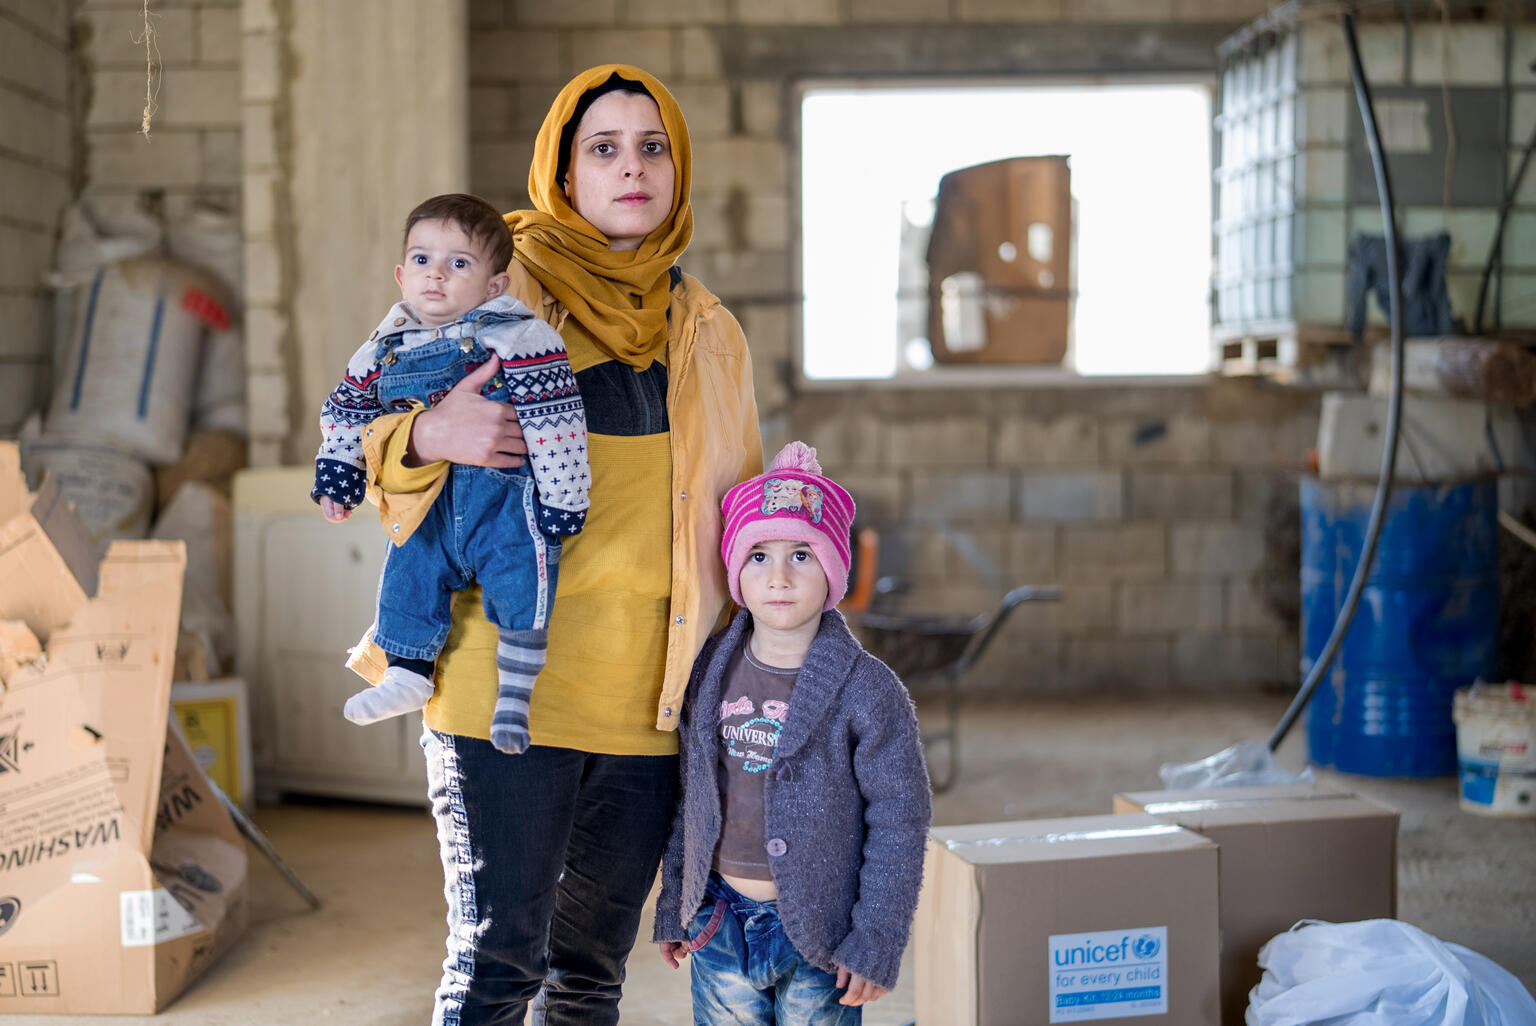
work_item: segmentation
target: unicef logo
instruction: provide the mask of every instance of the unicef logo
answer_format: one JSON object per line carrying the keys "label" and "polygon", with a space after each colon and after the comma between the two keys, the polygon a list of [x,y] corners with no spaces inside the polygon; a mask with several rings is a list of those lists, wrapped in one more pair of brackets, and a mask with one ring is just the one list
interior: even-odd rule
{"label": "unicef logo", "polygon": [[1140,960],[1151,960],[1156,956],[1160,948],[1160,943],[1156,938],[1150,935],[1143,935],[1135,940],[1132,946],[1133,953]]}

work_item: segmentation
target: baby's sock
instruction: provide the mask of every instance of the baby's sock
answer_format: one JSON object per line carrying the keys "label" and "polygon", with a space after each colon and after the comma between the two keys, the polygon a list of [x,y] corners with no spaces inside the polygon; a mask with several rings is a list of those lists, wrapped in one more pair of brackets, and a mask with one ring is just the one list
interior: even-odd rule
{"label": "baby's sock", "polygon": [[390,665],[377,685],[366,689],[350,697],[345,703],[344,714],[349,721],[359,724],[369,724],[391,717],[422,709],[434,693],[432,679],[404,665]]}
{"label": "baby's sock", "polygon": [[497,653],[498,691],[491,728],[491,741],[498,750],[511,754],[520,754],[530,743],[528,723],[529,704],[535,679],[545,664],[547,645],[547,632],[543,630],[516,631],[500,629]]}

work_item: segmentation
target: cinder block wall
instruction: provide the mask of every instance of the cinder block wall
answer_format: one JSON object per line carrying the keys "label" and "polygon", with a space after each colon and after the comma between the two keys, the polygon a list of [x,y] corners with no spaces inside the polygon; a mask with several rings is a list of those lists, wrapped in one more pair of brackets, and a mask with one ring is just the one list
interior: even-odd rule
{"label": "cinder block wall", "polygon": [[143,0],[83,0],[75,24],[84,74],[83,172],[85,197],[104,210],[134,204],[147,192],[163,194],[166,213],[174,218],[199,199],[232,211],[238,210],[241,175],[240,0],[155,0],[149,5],[158,59],[156,105],[148,140],[140,133],[146,94]]}
{"label": "cinder block wall", "polygon": [[[523,204],[533,137],[556,90],[575,70],[607,60],[640,64],[667,82],[686,111],[694,144],[696,233],[682,264],[718,292],[744,324],[752,350],[768,454],[793,437],[818,445],[825,469],[849,483],[861,505],[861,520],[881,532],[881,571],[909,580],[909,609],[953,613],[991,610],[1009,586],[1058,582],[1065,599],[1056,605],[1020,609],[967,683],[977,689],[1229,687],[1295,683],[1297,660],[1296,624],[1283,608],[1296,602],[1295,473],[1317,432],[1313,397],[1229,383],[967,387],[866,385],[841,390],[803,384],[794,369],[798,312],[798,84],[808,79],[912,81],[930,75],[988,77],[1121,71],[1205,71],[1214,67],[1214,43],[1266,7],[1260,0],[588,0],[557,5],[530,0],[471,0],[471,186],[505,208]],[[848,175],[849,187],[922,141],[922,125]]]}
{"label": "cinder block wall", "polygon": [[62,0],[0,0],[0,189],[0,323],[6,326],[0,334],[0,433],[11,437],[48,388],[53,316],[51,294],[40,278],[52,263],[58,214],[68,202],[75,173],[73,59],[71,40],[72,3]]}

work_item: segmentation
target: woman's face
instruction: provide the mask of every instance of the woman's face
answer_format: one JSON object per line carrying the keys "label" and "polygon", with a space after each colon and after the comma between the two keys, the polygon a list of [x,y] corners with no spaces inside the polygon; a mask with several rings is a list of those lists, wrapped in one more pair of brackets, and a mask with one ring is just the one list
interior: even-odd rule
{"label": "woman's face", "polygon": [[612,250],[633,250],[671,214],[675,172],[669,140],[656,102],[647,95],[614,91],[597,99],[586,111],[574,134],[568,171],[562,185],[573,209],[607,236]]}

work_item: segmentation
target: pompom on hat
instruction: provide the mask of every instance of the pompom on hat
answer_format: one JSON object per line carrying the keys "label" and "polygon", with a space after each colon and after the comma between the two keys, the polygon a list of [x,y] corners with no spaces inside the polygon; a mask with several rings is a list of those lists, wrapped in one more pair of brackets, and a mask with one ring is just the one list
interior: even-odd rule
{"label": "pompom on hat", "polygon": [[769,471],[740,483],[729,490],[722,501],[724,520],[721,550],[732,597],[738,605],[744,605],[739,583],[740,573],[752,546],[763,541],[802,541],[809,545],[827,577],[829,591],[823,610],[832,610],[846,593],[851,549],[850,528],[857,510],[853,498],[844,488],[822,474],[815,449],[795,440],[784,447],[775,458]]}

